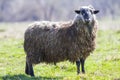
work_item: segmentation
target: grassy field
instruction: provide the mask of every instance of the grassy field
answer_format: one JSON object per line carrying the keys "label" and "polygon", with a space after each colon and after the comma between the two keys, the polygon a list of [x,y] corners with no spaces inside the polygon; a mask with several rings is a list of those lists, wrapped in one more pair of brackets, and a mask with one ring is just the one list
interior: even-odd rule
{"label": "grassy field", "polygon": [[57,63],[56,67],[55,65],[54,65],[42,63],[34,66],[35,76],[37,77],[31,77],[27,75],[24,73],[25,63],[25,54],[23,48],[23,34],[25,29],[28,24],[18,23],[13,24],[7,23],[9,24],[2,23],[4,24],[0,24],[0,80],[120,80],[120,30],[99,30],[97,34],[97,47],[95,51],[87,58],[85,66],[86,72],[86,74],[84,74],[76,75],[76,65],[68,61]]}

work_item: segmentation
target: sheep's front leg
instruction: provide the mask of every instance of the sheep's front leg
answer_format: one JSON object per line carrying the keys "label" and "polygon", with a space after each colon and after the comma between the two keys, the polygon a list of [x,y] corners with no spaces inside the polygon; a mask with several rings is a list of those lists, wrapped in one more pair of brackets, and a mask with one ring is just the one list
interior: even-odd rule
{"label": "sheep's front leg", "polygon": [[82,73],[85,73],[84,65],[85,61],[82,57],[80,60],[82,71]]}
{"label": "sheep's front leg", "polygon": [[77,60],[76,62],[77,70],[77,74],[81,73],[80,72],[80,60]]}

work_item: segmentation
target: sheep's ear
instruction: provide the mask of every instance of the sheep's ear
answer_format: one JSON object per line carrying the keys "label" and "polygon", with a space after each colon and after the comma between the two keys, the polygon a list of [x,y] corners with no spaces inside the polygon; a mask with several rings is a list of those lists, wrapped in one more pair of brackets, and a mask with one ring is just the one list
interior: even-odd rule
{"label": "sheep's ear", "polygon": [[96,14],[100,11],[98,10],[94,10],[93,13]]}
{"label": "sheep's ear", "polygon": [[75,13],[80,14],[80,10],[75,10]]}

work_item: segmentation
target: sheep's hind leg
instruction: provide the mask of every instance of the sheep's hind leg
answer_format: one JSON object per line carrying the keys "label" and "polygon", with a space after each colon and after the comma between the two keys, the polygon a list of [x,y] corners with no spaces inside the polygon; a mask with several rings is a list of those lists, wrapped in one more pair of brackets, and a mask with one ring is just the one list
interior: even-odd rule
{"label": "sheep's hind leg", "polygon": [[34,76],[34,74],[33,67],[31,63],[28,64],[29,74],[30,76]]}
{"label": "sheep's hind leg", "polygon": [[34,73],[32,64],[30,62],[29,67],[29,75],[34,76]]}
{"label": "sheep's hind leg", "polygon": [[82,57],[80,60],[81,63],[82,73],[85,73],[84,65],[85,61]]}
{"label": "sheep's hind leg", "polygon": [[76,62],[77,70],[77,74],[81,73],[80,72],[80,60],[79,60],[77,61]]}
{"label": "sheep's hind leg", "polygon": [[32,64],[28,61],[26,61],[26,64],[25,73],[31,76],[34,76],[34,73]]}
{"label": "sheep's hind leg", "polygon": [[25,73],[29,75],[29,71],[27,62],[26,61]]}

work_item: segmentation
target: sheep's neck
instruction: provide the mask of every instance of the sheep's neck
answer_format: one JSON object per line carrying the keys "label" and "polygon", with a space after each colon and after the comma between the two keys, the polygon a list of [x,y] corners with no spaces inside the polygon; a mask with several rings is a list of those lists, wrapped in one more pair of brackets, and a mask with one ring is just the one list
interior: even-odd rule
{"label": "sheep's neck", "polygon": [[80,31],[78,30],[83,30],[87,28],[88,31],[91,36],[95,23],[94,21],[90,24],[83,23],[82,21],[76,21],[78,22],[73,22],[72,28],[73,26],[77,31],[78,32]]}
{"label": "sheep's neck", "polygon": [[[76,40],[79,40],[80,38],[80,40],[83,39],[83,43],[86,39],[86,38],[91,41],[92,41],[96,35],[93,33],[97,31],[93,29],[95,29],[95,23],[94,22],[88,25],[83,23],[84,22],[75,22],[77,23],[73,23],[70,30],[71,30],[70,33],[71,34],[75,35],[70,37],[72,37]],[[92,40],[90,40],[91,38]],[[81,37],[82,37],[83,38],[81,38]]]}

